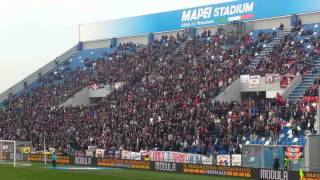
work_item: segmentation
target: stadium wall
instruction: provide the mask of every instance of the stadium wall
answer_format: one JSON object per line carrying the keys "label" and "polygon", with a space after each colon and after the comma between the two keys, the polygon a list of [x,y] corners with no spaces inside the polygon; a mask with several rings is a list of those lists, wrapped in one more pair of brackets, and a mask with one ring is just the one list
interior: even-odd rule
{"label": "stadium wall", "polygon": [[155,39],[160,40],[162,36],[166,36],[170,37],[171,36],[176,37],[178,32],[181,34],[181,32],[182,34],[184,30],[177,30],[179,31],[175,31],[165,32],[155,33],[154,36]]}
{"label": "stadium wall", "polygon": [[241,92],[239,88],[240,86],[240,80],[239,78],[236,80],[218,95],[214,100],[215,101],[229,102],[230,101],[236,101],[240,102],[241,100]]}
{"label": "stadium wall", "polygon": [[147,45],[148,43],[148,35],[142,35],[140,36],[125,37],[117,39],[118,40],[117,44],[124,43],[135,42],[133,43]]}
{"label": "stadium wall", "polygon": [[[316,151],[320,149],[320,135],[308,135],[307,138],[307,142],[305,148],[305,158],[306,162],[305,166],[309,168],[308,170],[313,171],[319,171],[320,169],[320,155],[318,151]],[[320,180],[320,175],[319,178]]]}
{"label": "stadium wall", "polygon": [[289,87],[284,90],[281,95],[285,98],[289,97],[290,94],[295,90],[298,85],[300,85],[300,84],[302,80],[302,75],[297,75],[293,80],[291,84],[290,83]]}
{"label": "stadium wall", "polygon": [[102,87],[95,89],[88,87],[85,88],[80,91],[66,101],[60,105],[60,107],[71,106],[78,106],[82,105],[87,106],[91,104],[91,99],[94,98],[103,98],[107,96],[112,92],[112,88],[105,86],[103,87]]}
{"label": "stadium wall", "polygon": [[245,28],[246,32],[249,32],[254,30],[271,29],[274,27],[279,27],[281,23],[283,23],[285,27],[291,27],[290,23],[291,21],[290,16],[286,16],[286,17],[275,18],[259,20],[258,21],[254,21],[246,22],[245,24]]}
{"label": "stadium wall", "polygon": [[319,23],[320,21],[320,13],[312,13],[308,14],[302,14],[298,15],[298,16],[301,20],[303,24],[308,24]]}
{"label": "stadium wall", "polygon": [[88,88],[84,88],[84,89],[77,93],[72,97],[67,100],[67,101],[60,105],[60,107],[71,106],[83,105],[86,106],[90,105],[90,100],[88,94],[89,94],[89,90]]}
{"label": "stadium wall", "polygon": [[202,31],[205,31],[210,30],[212,34],[215,34],[217,32],[218,26],[212,26],[214,27],[209,27],[199,28],[195,29],[197,30],[197,34],[200,35],[204,32]]}
{"label": "stadium wall", "polygon": [[89,49],[104,48],[109,48],[111,44],[111,39],[107,39],[109,40],[94,41],[86,42],[83,43],[83,49]]}

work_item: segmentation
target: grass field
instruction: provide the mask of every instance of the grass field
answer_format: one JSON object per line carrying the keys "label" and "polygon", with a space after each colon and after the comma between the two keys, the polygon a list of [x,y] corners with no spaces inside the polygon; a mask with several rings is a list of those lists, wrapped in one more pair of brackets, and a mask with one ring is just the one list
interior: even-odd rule
{"label": "grass field", "polygon": [[[29,167],[19,167],[13,168],[13,166],[5,165],[0,165],[0,180],[101,180],[137,180],[210,180],[236,180],[242,178],[231,178],[223,177],[205,176],[173,173],[167,173],[146,171],[136,170],[120,169],[106,168],[98,170],[77,170],[63,169],[52,170],[49,166],[45,166],[41,164],[34,164]],[[69,166],[68,169],[73,167]]]}

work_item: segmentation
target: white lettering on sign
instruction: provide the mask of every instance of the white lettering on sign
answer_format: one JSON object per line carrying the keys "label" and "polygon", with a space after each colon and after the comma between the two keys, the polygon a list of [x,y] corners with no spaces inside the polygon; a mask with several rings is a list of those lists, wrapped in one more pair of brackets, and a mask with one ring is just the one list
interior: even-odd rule
{"label": "white lettering on sign", "polygon": [[261,179],[274,180],[288,180],[288,173],[287,171],[283,171],[271,170],[261,169],[260,172],[260,177]]}
{"label": "white lettering on sign", "polygon": [[169,163],[159,162],[155,162],[155,170],[161,171],[165,171],[174,172],[176,171],[176,163]]}
{"label": "white lettering on sign", "polygon": [[245,13],[253,12],[254,4],[254,2],[250,2],[252,3],[246,3],[235,5],[227,6],[216,8],[214,10],[214,17],[223,16],[227,16],[240,14]]}
{"label": "white lettering on sign", "polygon": [[245,3],[239,4],[234,5],[218,7],[213,9],[213,7],[209,6],[210,7],[205,7],[193,9],[183,10],[182,13],[181,22],[184,23],[189,21],[200,20],[208,20],[214,17],[226,16],[237,15],[245,13],[253,12],[254,4],[254,2],[249,2]]}
{"label": "white lettering on sign", "polygon": [[207,19],[211,18],[212,7],[206,7],[204,8],[193,9],[185,10],[182,12],[182,18],[181,20],[182,22],[203,19]]}
{"label": "white lettering on sign", "polygon": [[84,165],[91,165],[91,158],[81,157],[75,157],[75,164]]}

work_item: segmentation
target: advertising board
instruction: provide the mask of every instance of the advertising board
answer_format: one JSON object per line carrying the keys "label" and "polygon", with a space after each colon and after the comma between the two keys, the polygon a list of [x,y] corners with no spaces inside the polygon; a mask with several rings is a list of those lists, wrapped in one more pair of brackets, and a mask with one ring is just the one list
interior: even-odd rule
{"label": "advertising board", "polygon": [[227,24],[234,21],[250,21],[288,15],[320,11],[320,0],[240,0],[230,0],[230,2],[215,4],[204,6],[159,13],[125,18],[96,23],[84,24],[80,25],[79,31],[80,33],[80,42],[84,42],[105,39],[142,35],[157,32],[173,31],[181,29],[205,27]]}
{"label": "advertising board", "polygon": [[113,167],[121,168],[138,169],[150,170],[151,168],[150,162],[146,161],[127,160],[116,159],[98,159],[98,166]]}

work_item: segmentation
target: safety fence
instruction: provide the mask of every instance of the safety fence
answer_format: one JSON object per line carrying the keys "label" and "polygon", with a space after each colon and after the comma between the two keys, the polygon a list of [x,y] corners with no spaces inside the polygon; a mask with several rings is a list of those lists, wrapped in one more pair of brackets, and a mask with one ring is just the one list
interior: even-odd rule
{"label": "safety fence", "polygon": [[[273,168],[274,159],[277,158],[280,160],[280,165],[283,170],[285,168],[284,167],[285,149],[283,149],[287,146],[273,145],[244,145],[242,151],[242,166],[256,168],[269,168],[269,169]],[[298,159],[289,161],[289,169],[292,170],[299,171],[301,167],[305,167],[305,162],[304,158],[300,158]],[[295,152],[295,156],[299,154]]]}
{"label": "safety fence", "polygon": [[[97,167],[108,167],[117,168],[136,169],[153,171],[164,172],[169,172],[182,173],[203,175],[216,176],[241,177],[251,179],[279,180],[320,180],[320,173],[307,172],[303,172],[304,177],[300,179],[300,174],[298,171],[294,171],[276,170],[264,168],[257,168],[233,166],[220,166],[214,165],[194,164],[190,164],[170,162],[145,161],[137,160],[111,159],[88,157],[62,156],[58,156],[57,161],[58,164],[67,165],[90,166]],[[46,156],[42,154],[25,154],[18,157],[22,160],[29,160],[35,162],[44,162],[45,158],[50,162],[51,155]],[[10,158],[10,154],[6,157]]]}

